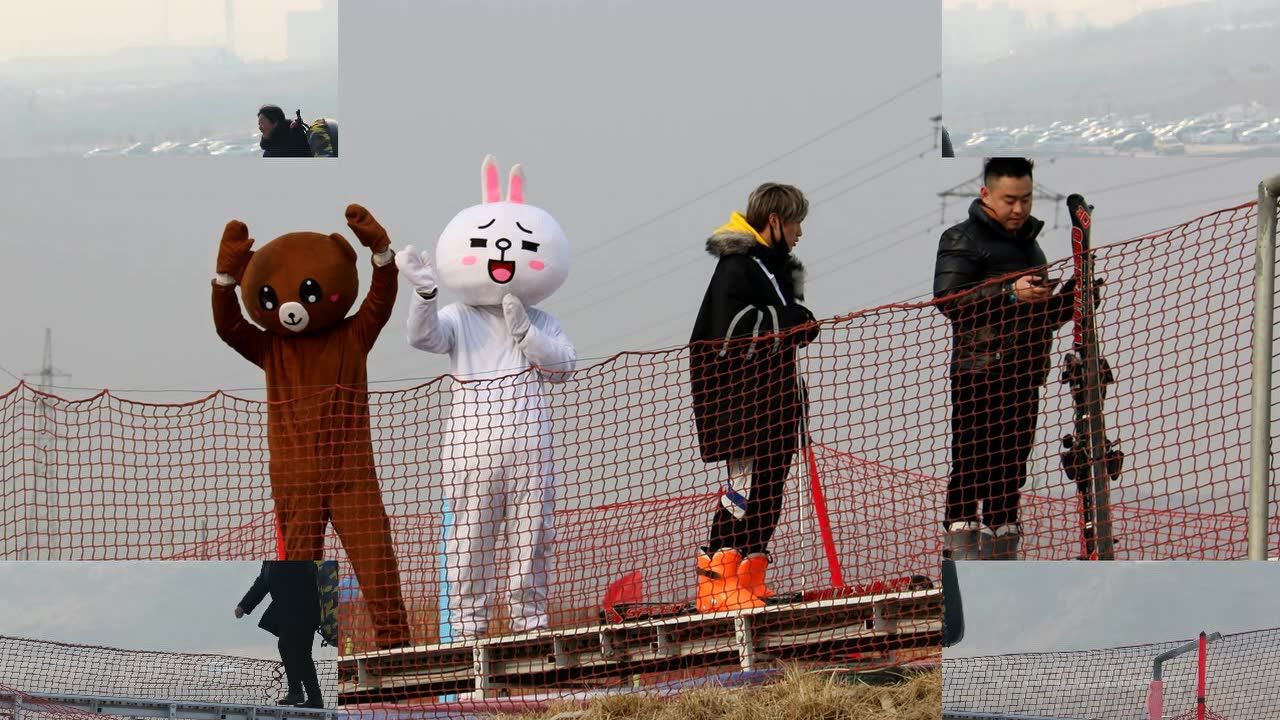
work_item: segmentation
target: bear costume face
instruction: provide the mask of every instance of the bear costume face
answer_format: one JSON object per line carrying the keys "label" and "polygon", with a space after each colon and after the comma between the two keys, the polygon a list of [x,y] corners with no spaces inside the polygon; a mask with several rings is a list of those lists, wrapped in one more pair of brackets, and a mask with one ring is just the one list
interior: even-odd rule
{"label": "bear costume face", "polygon": [[487,156],[482,164],[482,203],[462,210],[448,224],[438,240],[436,258],[441,283],[457,294],[463,303],[475,306],[498,306],[509,292],[527,305],[535,305],[552,295],[567,279],[570,257],[568,241],[556,220],[543,209],[524,203],[524,177],[519,165],[513,166],[509,178],[507,200],[501,200],[497,164],[492,156]]}
{"label": "bear costume face", "polygon": [[265,329],[275,334],[288,336],[321,332],[341,322],[353,305],[359,290],[355,248],[338,233],[328,235],[312,232],[293,232],[278,237],[254,251],[244,273],[241,286],[242,300],[251,318]]}

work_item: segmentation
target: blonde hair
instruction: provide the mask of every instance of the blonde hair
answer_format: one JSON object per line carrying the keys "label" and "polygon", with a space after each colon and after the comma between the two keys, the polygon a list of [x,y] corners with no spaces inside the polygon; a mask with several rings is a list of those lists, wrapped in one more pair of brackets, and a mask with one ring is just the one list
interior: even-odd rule
{"label": "blonde hair", "polygon": [[794,186],[776,183],[764,183],[754,190],[749,197],[745,215],[747,222],[758,232],[762,232],[768,226],[768,219],[771,214],[777,214],[783,223],[802,222],[808,214],[808,201],[800,190]]}

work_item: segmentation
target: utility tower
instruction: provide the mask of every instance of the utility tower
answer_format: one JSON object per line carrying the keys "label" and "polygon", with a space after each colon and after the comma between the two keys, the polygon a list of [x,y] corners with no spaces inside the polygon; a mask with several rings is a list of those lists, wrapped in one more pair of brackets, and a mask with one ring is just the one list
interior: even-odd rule
{"label": "utility tower", "polygon": [[30,462],[23,464],[31,470],[24,474],[26,482],[17,497],[22,519],[17,545],[18,559],[34,560],[43,559],[33,554],[44,544],[38,541],[41,536],[52,539],[59,538],[61,533],[52,525],[58,521],[50,517],[47,506],[52,497],[48,492],[50,468],[49,457],[51,452],[56,452],[61,437],[51,419],[52,403],[45,393],[50,393],[57,378],[70,378],[69,374],[58,369],[53,365],[52,330],[46,328],[42,364],[39,370],[24,374],[24,378],[36,378],[39,392],[34,400],[35,410],[31,425],[24,434],[24,444],[29,440],[32,451]]}
{"label": "utility tower", "polygon": [[[978,197],[985,181],[980,170],[978,176],[936,194],[942,199],[940,208],[941,214],[940,223],[946,225],[946,218],[947,200],[952,197],[961,198],[963,202],[967,202]],[[1066,196],[1048,188],[1038,182],[1033,182],[1033,200],[1049,200],[1053,202],[1054,212],[1054,222],[1052,229],[1059,229],[1059,213]]]}

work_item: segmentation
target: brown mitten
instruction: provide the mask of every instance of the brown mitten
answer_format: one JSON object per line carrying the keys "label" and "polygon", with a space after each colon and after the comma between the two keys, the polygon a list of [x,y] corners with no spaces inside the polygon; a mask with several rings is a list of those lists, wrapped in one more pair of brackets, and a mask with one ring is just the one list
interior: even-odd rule
{"label": "brown mitten", "polygon": [[226,225],[221,241],[217,259],[216,272],[228,274],[235,279],[236,283],[240,284],[244,272],[253,254],[251,248],[254,242],[249,236],[247,227],[244,223],[237,220],[232,220]]}
{"label": "brown mitten", "polygon": [[387,249],[390,244],[388,236],[385,230],[362,205],[350,204],[345,212],[348,224],[362,245],[370,249],[375,253],[380,253]]}

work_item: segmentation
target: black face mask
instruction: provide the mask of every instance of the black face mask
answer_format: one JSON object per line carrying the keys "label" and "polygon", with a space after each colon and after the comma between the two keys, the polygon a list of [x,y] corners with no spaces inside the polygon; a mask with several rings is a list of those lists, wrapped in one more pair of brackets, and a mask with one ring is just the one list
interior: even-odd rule
{"label": "black face mask", "polygon": [[788,255],[790,251],[782,228],[783,226],[782,222],[779,218],[776,232],[771,248],[776,255]]}

